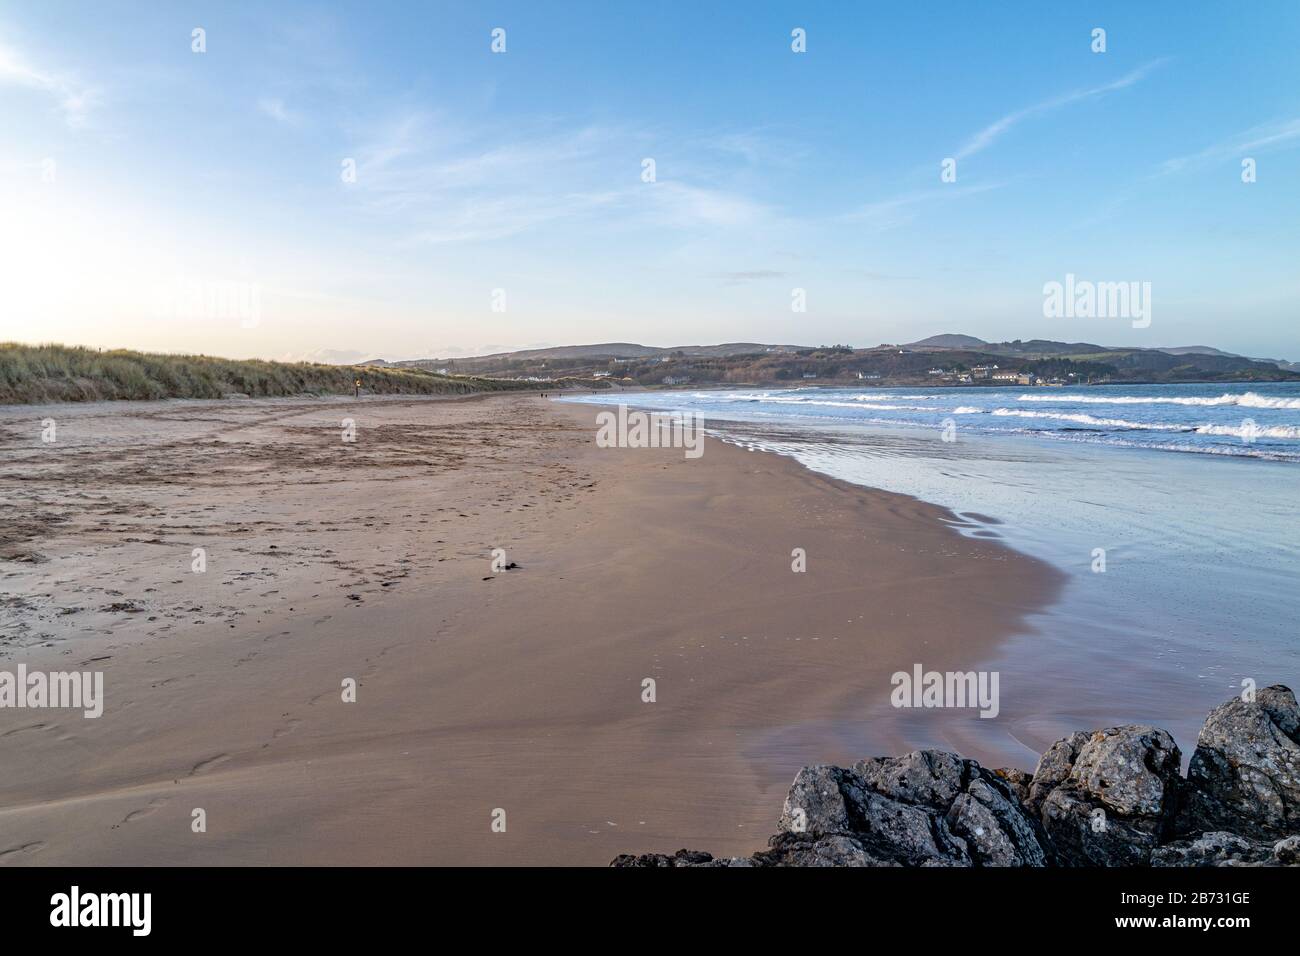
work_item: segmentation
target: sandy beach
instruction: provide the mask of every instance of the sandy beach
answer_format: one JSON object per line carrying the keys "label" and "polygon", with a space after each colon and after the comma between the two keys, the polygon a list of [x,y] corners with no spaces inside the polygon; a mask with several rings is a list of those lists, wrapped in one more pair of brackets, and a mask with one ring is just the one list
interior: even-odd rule
{"label": "sandy beach", "polygon": [[[760,850],[784,791],[800,765],[868,756],[838,753],[816,728],[859,718],[888,699],[894,670],[968,668],[987,656],[1057,594],[1059,574],[993,539],[961,535],[982,519],[816,475],[789,459],[709,441],[694,461],[677,449],[597,448],[593,409],[524,395],[448,399],[398,398],[183,401],[0,408],[0,669],[103,670],[105,702],[98,720],[67,710],[0,709],[0,864],[606,864],[619,853],[705,845],[722,854]],[[56,420],[57,441],[41,442],[43,419]],[[807,552],[807,572],[791,571],[794,548]],[[494,573],[494,548],[519,567]],[[644,679],[655,680],[655,702],[642,701]],[[358,682],[355,702],[342,700],[347,678]],[[203,809],[207,832],[193,832],[194,810]],[[355,441],[343,441],[343,419],[355,421]],[[495,810],[505,810],[505,833],[492,828]]]}

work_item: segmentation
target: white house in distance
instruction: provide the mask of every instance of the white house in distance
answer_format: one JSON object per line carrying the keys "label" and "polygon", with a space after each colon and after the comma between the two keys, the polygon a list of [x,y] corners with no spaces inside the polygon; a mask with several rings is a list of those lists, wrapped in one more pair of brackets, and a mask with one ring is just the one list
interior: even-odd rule
{"label": "white house in distance", "polygon": [[1037,380],[1035,374],[1016,371],[1000,371],[992,374],[991,377],[993,381],[1003,382],[1024,385],[1031,385],[1035,384]]}

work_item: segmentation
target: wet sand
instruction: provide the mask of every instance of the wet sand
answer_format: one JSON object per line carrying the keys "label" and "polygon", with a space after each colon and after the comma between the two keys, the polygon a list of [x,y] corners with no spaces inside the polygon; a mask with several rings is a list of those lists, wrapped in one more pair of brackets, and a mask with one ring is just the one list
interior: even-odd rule
{"label": "wet sand", "polygon": [[[106,703],[97,721],[66,710],[0,709],[0,864],[606,864],[615,854],[700,846],[722,854],[761,849],[790,778],[801,764],[843,758],[814,728],[859,719],[888,699],[894,670],[973,668],[1058,592],[1059,574],[995,541],[958,534],[954,514],[905,496],[866,490],[808,472],[792,460],[707,441],[702,458],[687,460],[680,449],[597,449],[593,409],[514,395],[455,400],[345,399],[138,403],[0,409],[0,669],[103,669]],[[58,442],[40,443],[41,419],[58,421]],[[520,568],[493,573],[493,548]],[[793,548],[807,552],[807,572],[791,572]],[[356,442],[341,441],[341,419],[356,420]],[[358,681],[356,702],[342,701],[344,679]],[[643,679],[654,678],[656,701],[643,703]],[[193,572],[194,548],[205,548],[206,571]],[[192,831],[194,809],[206,812],[206,833]],[[505,810],[506,832],[493,832],[494,810]]]}

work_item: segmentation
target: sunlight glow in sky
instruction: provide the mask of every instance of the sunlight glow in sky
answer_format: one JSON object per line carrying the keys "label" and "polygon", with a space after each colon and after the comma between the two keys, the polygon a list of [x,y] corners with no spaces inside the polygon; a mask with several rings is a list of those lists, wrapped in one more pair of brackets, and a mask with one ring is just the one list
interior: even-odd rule
{"label": "sunlight glow in sky", "polygon": [[[857,5],[556,3],[96,3],[53,2],[0,6],[0,339],[324,361],[424,357],[605,340],[664,345],[743,341],[866,346],[958,331],[991,340],[1041,338],[1143,346],[1208,345],[1257,356],[1300,359],[1300,30],[1300,5],[1284,0],[1247,5],[1170,3]],[[1043,317],[1043,285],[1066,277],[1152,283],[1152,323]],[[943,159],[957,160],[957,182],[940,182]],[[1241,182],[1241,160],[1256,159],[1257,182]],[[793,28],[807,30],[807,53],[791,51]],[[1107,30],[1107,52],[1091,51],[1093,27]],[[791,312],[794,288],[806,289],[807,313]],[[506,30],[506,53],[491,52],[492,29]],[[206,30],[206,53],[191,51],[194,28]],[[506,311],[491,310],[495,289],[505,290]],[[655,182],[642,181],[644,159],[654,159]]]}

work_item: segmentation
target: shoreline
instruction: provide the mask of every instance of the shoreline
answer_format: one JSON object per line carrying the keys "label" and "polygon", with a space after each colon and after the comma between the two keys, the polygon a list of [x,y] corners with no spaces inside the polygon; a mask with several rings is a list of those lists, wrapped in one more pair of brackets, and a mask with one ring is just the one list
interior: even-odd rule
{"label": "shoreline", "polygon": [[[491,394],[483,397],[185,403],[115,403],[93,434],[68,415],[66,461],[14,440],[14,420],[33,406],[0,409],[4,481],[39,527],[26,545],[42,562],[1,562],[5,625],[25,621],[22,644],[0,644],[0,666],[102,666],[107,696],[102,719],[0,710],[0,759],[15,770],[0,787],[1,863],[566,863],[601,865],[630,845],[709,845],[723,852],[753,852],[771,829],[772,799],[806,763],[837,758],[818,726],[857,718],[889,694],[889,674],[918,663],[940,670],[970,667],[997,649],[1060,590],[1059,572],[998,542],[962,536],[946,508],[820,476],[792,460],[707,440],[702,458],[687,462],[678,450],[595,449],[594,407]],[[324,412],[355,411],[357,444],[342,450]],[[520,570],[492,574],[492,548],[501,546]],[[191,550],[207,547],[208,572],[191,574]],[[343,677],[359,680],[356,704],[339,700]],[[808,572],[791,572],[792,548],[807,550]],[[190,813],[205,809],[208,832],[192,834]],[[641,702],[643,678],[656,679],[656,702]],[[492,833],[491,813],[506,809],[507,832]],[[774,748],[768,734],[806,727]]]}

